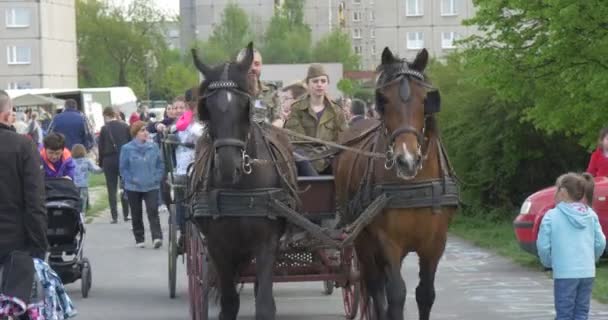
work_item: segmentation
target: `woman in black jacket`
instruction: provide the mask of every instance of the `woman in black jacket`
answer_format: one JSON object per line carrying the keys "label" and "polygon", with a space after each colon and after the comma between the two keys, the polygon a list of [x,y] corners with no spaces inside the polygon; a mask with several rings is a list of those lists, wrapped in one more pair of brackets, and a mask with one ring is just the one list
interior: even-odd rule
{"label": "woman in black jacket", "polygon": [[[125,123],[117,119],[117,115],[112,107],[106,107],[103,112],[105,124],[101,129],[99,137],[99,164],[103,169],[105,176],[109,202],[112,218],[112,223],[117,223],[117,191],[119,175],[119,162],[120,150],[123,145],[129,142],[131,138],[129,130],[129,126]],[[123,212],[124,221],[129,221],[129,207],[125,192],[121,190],[121,204]]]}

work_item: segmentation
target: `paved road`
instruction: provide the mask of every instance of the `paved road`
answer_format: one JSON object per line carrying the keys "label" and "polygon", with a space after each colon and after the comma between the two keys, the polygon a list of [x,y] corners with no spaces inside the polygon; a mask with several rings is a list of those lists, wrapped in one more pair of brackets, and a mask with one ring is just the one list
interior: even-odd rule
{"label": "paved road", "polygon": [[[174,300],[168,299],[166,246],[159,250],[152,249],[149,240],[147,249],[135,249],[129,225],[124,223],[113,225],[108,224],[109,217],[101,217],[88,226],[88,236],[85,253],[92,261],[94,278],[93,288],[88,299],[81,299],[78,282],[66,286],[80,313],[77,319],[88,320],[107,319],[134,320],[138,319],[157,320],[188,319],[187,287],[184,264],[178,272],[178,297]],[[433,319],[510,320],[548,320],[553,318],[551,281],[541,273],[524,269],[496,255],[472,246],[456,238],[450,238],[446,253],[440,265],[437,282],[437,299],[432,315]],[[341,292],[337,290],[332,296],[322,296],[320,283],[302,283],[298,284],[277,284],[275,288],[279,319],[297,320],[302,319],[343,319]],[[414,255],[407,258],[404,267],[408,289],[406,319],[417,319],[417,311],[414,294],[414,289],[417,284],[417,259]],[[242,293],[241,312],[239,319],[253,319],[252,287],[246,286]],[[591,320],[608,319],[608,306],[593,302]],[[213,320],[217,314],[217,308],[212,308]],[[163,221],[168,216],[163,213]]]}

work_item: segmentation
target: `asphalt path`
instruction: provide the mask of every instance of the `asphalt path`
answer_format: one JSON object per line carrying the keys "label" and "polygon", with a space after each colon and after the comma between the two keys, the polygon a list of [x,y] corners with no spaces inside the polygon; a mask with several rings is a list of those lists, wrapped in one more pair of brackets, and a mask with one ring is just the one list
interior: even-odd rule
{"label": "asphalt path", "polygon": [[[129,224],[122,222],[116,225],[109,224],[109,213],[87,225],[87,239],[85,245],[85,254],[91,260],[93,272],[93,286],[88,299],[82,299],[80,292],[80,282],[65,285],[79,312],[77,319],[88,320],[106,319],[189,320],[189,310],[185,264],[178,262],[177,299],[170,299],[168,294],[166,242],[160,250],[153,250],[147,229],[146,249],[136,248]],[[554,319],[552,281],[543,273],[521,267],[489,251],[480,249],[458,238],[450,237],[445,254],[440,264],[436,284],[437,297],[431,319],[508,320]],[[330,297],[322,294],[322,284],[318,282],[276,284],[274,290],[278,310],[277,319],[299,320],[310,319],[344,319],[341,291],[337,289]],[[414,294],[417,283],[417,256],[411,255],[406,258],[403,270],[407,286],[406,319],[418,319],[417,308]],[[252,286],[245,286],[241,293],[241,310],[239,319],[254,319]],[[608,306],[593,302],[590,320],[608,319]],[[166,237],[167,214],[163,213],[161,219]],[[213,319],[217,319],[218,307],[212,306],[210,312]]]}

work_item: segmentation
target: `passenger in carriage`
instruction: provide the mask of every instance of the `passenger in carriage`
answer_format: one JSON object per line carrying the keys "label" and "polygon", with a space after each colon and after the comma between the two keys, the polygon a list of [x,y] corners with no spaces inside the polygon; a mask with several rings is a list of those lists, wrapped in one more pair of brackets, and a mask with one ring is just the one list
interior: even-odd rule
{"label": "passenger in carriage", "polygon": [[[258,50],[254,49],[254,58],[248,74],[252,87],[249,89],[249,93],[256,99],[253,103],[254,108],[251,113],[253,121],[260,123],[272,123],[280,118],[280,110],[276,95],[275,93],[277,89],[275,85],[268,82],[264,82],[260,80],[262,65],[262,56]],[[246,48],[243,48],[237,56],[236,61],[241,61],[246,55]]]}
{"label": "passenger in carriage", "polygon": [[[175,151],[176,166],[174,170],[174,174],[175,184],[186,186],[187,182],[188,167],[195,161],[195,151],[194,146],[198,140],[205,132],[205,126],[197,120],[197,113],[196,94],[189,90],[188,95],[192,103],[188,104],[188,112],[193,115],[189,117],[190,121],[183,130],[178,130],[177,134],[179,141],[182,145],[178,145]],[[176,219],[180,233],[178,240],[178,252],[183,253],[184,249],[185,223],[186,207],[184,203],[185,195],[185,188],[175,188],[174,193],[175,197]]]}
{"label": "passenger in carriage", "polygon": [[[286,121],[284,127],[292,131],[312,137],[333,142],[337,141],[339,134],[347,128],[347,123],[344,114],[339,106],[332,100],[328,97],[327,90],[330,79],[321,64],[313,64],[309,67],[306,79],[306,84],[309,92],[291,105],[291,112]],[[299,175],[310,176],[321,174],[331,174],[330,159],[325,159],[317,160],[311,163],[308,159],[326,150],[326,147],[301,146],[296,148],[295,156]],[[300,140],[295,137],[290,137],[294,140]]]}
{"label": "passenger in carriage", "polygon": [[274,121],[273,124],[278,127],[283,127],[291,111],[291,105],[302,96],[307,93],[307,88],[305,83],[301,81],[298,81],[291,84],[280,89],[277,93],[277,97],[279,102],[280,110],[279,118]]}

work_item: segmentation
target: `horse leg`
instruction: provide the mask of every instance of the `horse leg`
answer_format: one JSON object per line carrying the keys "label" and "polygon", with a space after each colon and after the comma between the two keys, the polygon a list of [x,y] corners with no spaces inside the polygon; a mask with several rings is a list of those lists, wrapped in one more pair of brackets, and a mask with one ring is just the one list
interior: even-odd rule
{"label": "horse leg", "polygon": [[357,255],[360,262],[361,274],[365,291],[364,298],[364,303],[367,303],[367,308],[369,308],[369,301],[373,302],[375,319],[380,320],[387,320],[386,307],[386,294],[385,285],[386,279],[382,271],[383,270],[381,258],[375,254],[382,251],[377,249],[377,243],[368,233],[363,232],[357,241],[361,245],[357,245]]}
{"label": "horse leg", "polygon": [[404,320],[404,309],[406,298],[406,285],[401,273],[401,249],[396,246],[386,243],[388,244],[385,250],[386,257],[388,262],[385,269],[386,277],[386,285],[387,307],[388,319],[395,320]]}
{"label": "horse leg", "polygon": [[436,251],[431,254],[423,254],[419,253],[419,277],[420,281],[418,286],[416,289],[416,299],[419,311],[419,320],[426,320],[430,319],[431,309],[435,300],[435,289],[434,285],[435,277],[439,261],[445,246],[445,241],[443,241],[442,247],[438,254]]}
{"label": "horse leg", "polygon": [[257,293],[255,299],[256,313],[256,320],[274,320],[276,315],[276,307],[273,295],[273,282],[274,266],[278,242],[278,234],[274,233],[268,241],[258,249],[256,256],[256,273]]}
{"label": "horse leg", "polygon": [[209,252],[215,263],[220,295],[220,309],[219,320],[236,320],[240,306],[240,299],[236,287],[235,279],[236,271],[236,267],[232,261],[232,255],[223,254],[218,250],[212,250],[213,247],[209,246]]}

